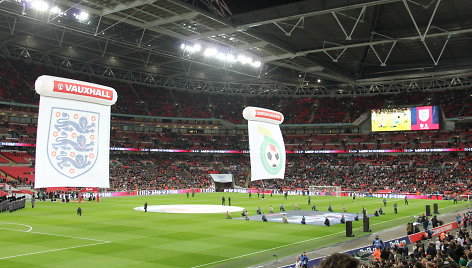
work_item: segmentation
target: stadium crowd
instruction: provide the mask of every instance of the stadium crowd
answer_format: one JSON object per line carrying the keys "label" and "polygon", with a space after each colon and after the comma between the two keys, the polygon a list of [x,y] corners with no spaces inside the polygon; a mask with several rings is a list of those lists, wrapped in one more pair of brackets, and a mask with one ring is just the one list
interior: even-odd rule
{"label": "stadium crowd", "polygon": [[248,177],[249,169],[248,165],[249,159],[247,155],[231,155],[215,156],[199,155],[197,160],[192,155],[134,154],[128,154],[114,155],[111,172],[112,189],[116,190],[139,189],[202,188],[209,187],[211,183],[210,173],[230,173],[234,175],[236,185],[243,187],[285,190],[308,189],[313,185],[320,185],[341,186],[344,191],[373,192],[384,190],[395,193],[407,192],[429,194],[467,194],[472,184],[472,159],[470,155],[450,153],[452,154],[410,155],[380,155],[360,156],[324,154],[320,155],[288,155],[288,162],[286,168],[286,179],[280,179],[249,182]]}
{"label": "stadium crowd", "polygon": [[[373,154],[369,155],[347,154],[287,154],[287,160],[285,178],[251,182],[249,176],[249,156],[245,154],[224,154],[218,155],[177,153],[173,154],[155,153],[112,153],[110,168],[110,191],[117,191],[159,189],[175,189],[208,188],[214,185],[209,175],[213,173],[233,174],[235,186],[258,189],[270,189],[279,191],[294,190],[306,190],[315,185],[340,186],[343,191],[352,191],[364,193],[380,192],[399,193],[444,194],[448,195],[469,194],[472,186],[472,155],[460,153],[413,154]],[[13,186],[23,185],[32,185],[31,174],[31,168],[20,167],[25,174],[10,175],[10,179],[6,182]],[[9,168],[0,166],[0,172],[6,176],[13,171]]]}
{"label": "stadium crowd", "polygon": [[[439,105],[447,118],[472,116],[469,90],[458,90],[352,97],[290,98],[271,96],[238,96],[174,90],[95,77],[18,60],[0,58],[0,86],[1,114],[0,141],[34,143],[36,138],[36,120],[26,123],[21,120],[11,121],[11,113],[21,113],[35,119],[37,108],[28,104],[38,104],[39,99],[33,88],[35,79],[42,74],[54,75],[109,85],[118,91],[119,96],[117,104],[112,107],[113,117],[112,122],[111,147],[120,147],[201,150],[248,150],[247,136],[230,129],[225,131],[221,122],[207,119],[222,119],[231,123],[242,123],[241,112],[245,106],[259,106],[284,111],[286,124],[337,123],[353,122],[371,109],[382,109],[415,105]],[[111,190],[196,188],[208,187],[212,184],[209,173],[233,173],[236,186],[272,189],[307,189],[312,185],[327,185],[340,186],[347,191],[369,191],[388,190],[393,192],[448,193],[465,193],[471,185],[471,158],[468,153],[448,154],[365,155],[361,154],[338,155],[332,154],[288,154],[286,180],[272,180],[268,182],[250,182],[248,175],[249,160],[246,154],[212,155],[197,154],[189,155],[174,155],[153,153],[131,154],[111,154]],[[456,148],[472,147],[472,130],[466,129],[400,133],[351,133],[346,129],[345,133],[305,134],[295,131],[284,135],[287,150],[364,150],[387,149]],[[25,180],[21,173],[9,177],[9,184],[20,185],[31,184],[32,180]],[[5,166],[17,164],[14,160],[0,157],[0,164]],[[27,165],[33,166],[34,158],[21,163],[22,168]],[[126,115],[158,116],[167,118],[130,117]],[[146,128],[157,124],[162,124],[159,131]],[[207,121],[193,121],[189,118],[203,118]],[[188,129],[187,132],[173,131],[181,128]],[[215,132],[202,130],[213,129],[222,129]]]}
{"label": "stadium crowd", "polygon": [[[371,110],[408,106],[439,105],[446,118],[458,118],[472,116],[472,96],[469,89],[449,91],[415,92],[403,94],[350,97],[292,98],[265,96],[239,96],[172,90],[77,74],[65,70],[0,57],[0,142],[36,143],[36,119],[30,122],[10,121],[11,116],[18,113],[36,118],[39,97],[33,90],[35,78],[43,74],[53,75],[108,85],[115,88],[119,94],[118,102],[112,106],[112,124],[111,147],[122,147],[199,150],[248,150],[248,139],[236,131],[205,132],[199,129],[217,129],[228,124],[244,124],[241,113],[245,106],[256,106],[283,111],[285,116],[285,124],[329,124],[352,123]],[[306,190],[315,185],[341,186],[342,190],[364,193],[384,192],[399,193],[444,194],[450,196],[469,194],[472,186],[472,156],[468,153],[382,154],[287,154],[286,179],[279,179],[251,182],[249,175],[249,158],[247,154],[197,154],[119,153],[112,152],[110,168],[110,191],[205,188],[214,187],[209,175],[213,173],[233,173],[235,186],[257,189],[268,189],[280,192],[290,190]],[[285,134],[286,149],[291,151],[304,150],[363,150],[386,149],[459,148],[472,147],[472,130],[466,129],[400,133],[351,133],[347,130],[342,133],[309,134],[294,132]],[[419,241],[411,248],[401,245],[383,249],[374,262],[360,264],[348,256],[336,255],[339,260],[345,259],[351,261],[353,267],[472,267],[472,239],[468,228],[472,222],[464,220],[462,228],[455,234],[443,234],[439,238]],[[12,154],[8,156],[3,153],[0,157],[0,181],[14,187],[32,185],[33,180],[26,179],[28,174],[12,174],[5,166],[17,165],[22,170],[29,166],[34,166],[34,156],[19,163]],[[25,199],[10,197],[0,197],[0,212],[16,210],[25,206]],[[40,200],[67,199],[71,196],[60,189],[46,193],[41,191]],[[146,126],[153,126],[157,124],[172,125],[174,129],[182,127],[195,131],[180,132],[164,126],[161,131],[146,130]],[[324,262],[318,267],[342,267],[339,263],[330,265]],[[462,219],[472,219],[472,213],[463,214]],[[147,121],[148,117],[133,117],[129,115],[160,117]],[[77,197],[76,189],[71,189],[72,197]],[[305,261],[306,256],[301,256],[300,263]],[[206,120],[192,121],[197,118]]]}
{"label": "stadium crowd", "polygon": [[112,113],[185,118],[210,118],[223,119],[232,123],[243,123],[241,112],[245,106],[255,106],[284,111],[286,124],[346,123],[355,121],[360,115],[373,109],[377,109],[408,106],[435,105],[441,106],[447,118],[471,116],[472,110],[469,104],[472,100],[468,89],[463,90],[428,92],[414,92],[391,95],[383,95],[354,97],[298,98],[284,98],[268,96],[247,96],[212,94],[202,92],[174,91],[150,86],[119,82],[114,80],[70,72],[64,69],[60,69],[17,60],[0,58],[0,100],[10,102],[26,104],[38,104],[39,98],[33,89],[35,80],[38,76],[46,74],[109,85],[117,90],[119,96],[118,101],[112,108]]}

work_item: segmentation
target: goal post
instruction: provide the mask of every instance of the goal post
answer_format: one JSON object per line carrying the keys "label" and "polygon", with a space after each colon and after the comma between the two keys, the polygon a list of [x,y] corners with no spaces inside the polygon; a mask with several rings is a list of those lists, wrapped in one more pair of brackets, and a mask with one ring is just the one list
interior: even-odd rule
{"label": "goal post", "polygon": [[310,194],[316,195],[331,196],[335,196],[340,197],[341,195],[341,186],[315,186],[313,185],[309,187],[309,190]]}

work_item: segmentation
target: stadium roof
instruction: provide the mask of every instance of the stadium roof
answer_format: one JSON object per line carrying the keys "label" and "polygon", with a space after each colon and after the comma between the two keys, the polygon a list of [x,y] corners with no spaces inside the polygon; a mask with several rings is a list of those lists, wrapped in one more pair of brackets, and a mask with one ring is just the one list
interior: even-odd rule
{"label": "stadium roof", "polygon": [[[312,95],[340,94],[362,94],[470,87],[472,78],[472,10],[469,0],[328,0],[324,1],[214,0],[136,0],[132,1],[118,0],[79,1],[74,0],[2,0],[0,4],[0,48],[3,55],[27,58],[31,60],[84,72],[157,85],[171,88],[254,94]],[[189,46],[216,47],[225,53],[244,54],[262,62],[262,66],[257,68],[202,56],[181,49],[182,44]],[[53,3],[57,8],[52,12]]]}

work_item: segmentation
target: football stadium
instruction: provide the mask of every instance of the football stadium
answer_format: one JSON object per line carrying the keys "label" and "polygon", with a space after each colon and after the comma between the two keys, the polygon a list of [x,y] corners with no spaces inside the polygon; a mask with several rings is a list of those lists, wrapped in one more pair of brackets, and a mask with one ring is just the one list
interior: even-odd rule
{"label": "football stadium", "polygon": [[453,268],[472,267],[472,104],[472,8],[469,0],[133,0],[0,0],[0,267],[316,267],[325,268],[384,267]]}

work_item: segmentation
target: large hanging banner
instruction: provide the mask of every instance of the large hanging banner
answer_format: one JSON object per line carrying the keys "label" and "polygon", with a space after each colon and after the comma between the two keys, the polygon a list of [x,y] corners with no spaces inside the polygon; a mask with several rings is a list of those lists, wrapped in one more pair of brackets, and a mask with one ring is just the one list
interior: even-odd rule
{"label": "large hanging banner", "polygon": [[233,175],[231,174],[210,174],[211,178],[215,181],[213,182],[226,183],[233,182]]}
{"label": "large hanging banner", "polygon": [[251,172],[251,181],[266,179],[284,178],[286,158],[284,142],[281,131],[279,126],[284,120],[283,114],[279,112],[267,109],[255,107],[246,107],[243,111],[243,116],[248,122],[249,146],[250,150]]}
{"label": "large hanging banner", "polygon": [[43,75],[38,78],[35,83],[35,90],[40,95],[40,100],[37,133],[35,174],[35,188],[54,187],[109,187],[109,151],[110,129],[110,114],[111,106],[117,101],[117,93],[113,88],[81,81]]}

